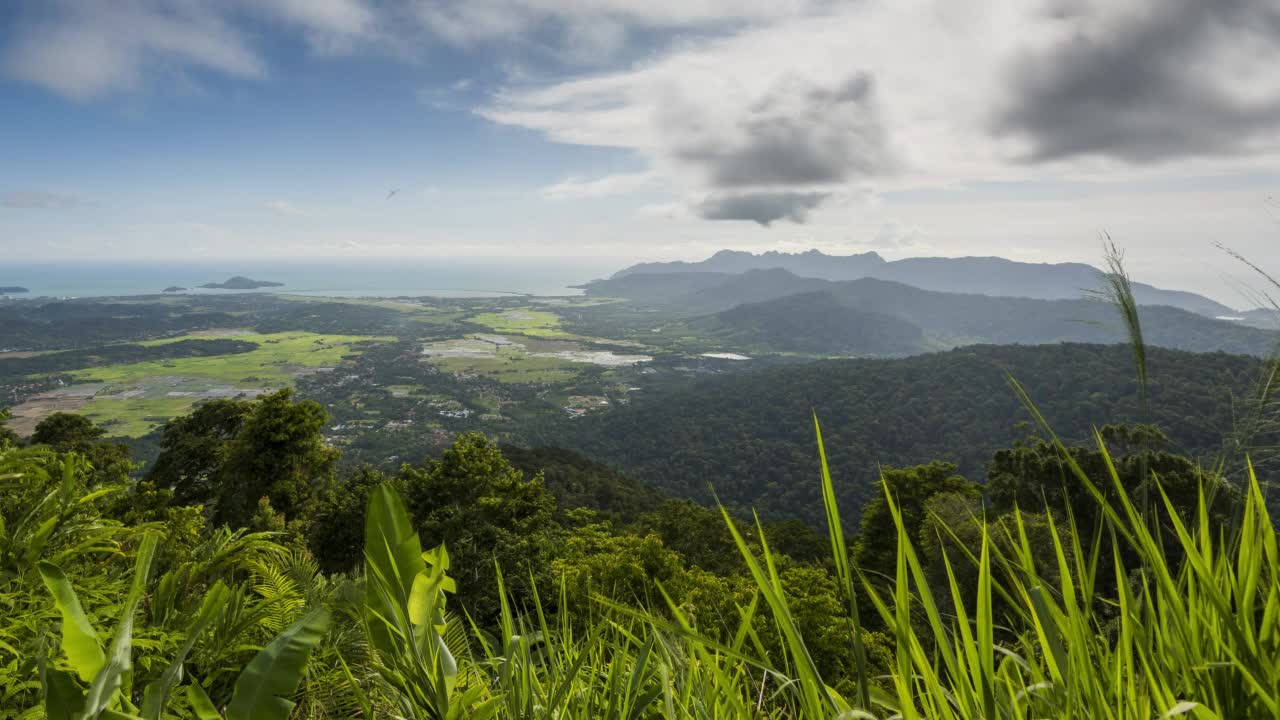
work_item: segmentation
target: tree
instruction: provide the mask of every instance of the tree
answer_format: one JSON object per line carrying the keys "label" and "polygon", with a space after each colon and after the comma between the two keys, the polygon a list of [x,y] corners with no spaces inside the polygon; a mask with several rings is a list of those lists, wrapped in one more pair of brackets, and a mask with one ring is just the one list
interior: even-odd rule
{"label": "tree", "polygon": [[446,544],[457,572],[459,602],[480,622],[490,622],[498,613],[495,561],[502,570],[507,589],[519,599],[529,600],[531,577],[548,582],[551,552],[559,536],[559,526],[553,519],[555,504],[540,475],[525,479],[523,473],[512,467],[492,440],[477,432],[459,435],[452,446],[437,459],[420,468],[405,466],[401,471],[410,511],[416,521],[425,547]]}
{"label": "tree", "polygon": [[92,469],[89,482],[93,485],[124,482],[133,468],[128,447],[123,444],[110,442],[104,439],[106,431],[92,422],[89,418],[75,413],[55,412],[46,417],[37,424],[30,439],[31,445],[45,445],[60,453],[76,452],[84,456]]}
{"label": "tree", "polygon": [[[1167,438],[1157,427],[1108,425],[1098,431],[1107,449],[1106,454],[1095,444],[1066,447],[1066,452],[1110,504],[1119,499],[1109,466],[1113,467],[1121,487],[1163,541],[1165,555],[1176,567],[1184,555],[1160,492],[1168,496],[1174,511],[1184,523],[1194,526],[1202,487],[1208,502],[1207,509],[1213,528],[1229,524],[1242,500],[1239,491],[1215,472],[1202,469],[1193,459],[1166,450]],[[1039,439],[995,453],[988,465],[987,493],[993,511],[1006,514],[1016,509],[1050,515],[1055,523],[1066,524],[1069,514],[1075,518],[1083,547],[1089,553],[1095,524],[1101,522],[1097,500],[1070,467],[1058,446]],[[1097,586],[1100,594],[1110,596],[1121,579],[1114,577],[1113,564],[1104,562],[1099,567]],[[1105,532],[1101,537],[1100,557],[1111,557],[1111,536]],[[1121,553],[1127,561],[1137,562],[1133,549],[1121,544]]]}
{"label": "tree", "polygon": [[403,485],[398,478],[391,478],[370,465],[360,467],[349,476],[326,490],[318,500],[306,526],[305,532],[309,549],[326,572],[346,572],[354,568],[362,558],[365,539],[363,522],[371,491],[384,482],[390,481]]}
{"label": "tree", "polygon": [[[642,515],[635,526],[645,532],[655,532],[668,547],[681,553],[689,564],[717,574],[727,574],[736,572],[743,567],[742,559],[719,511],[708,508],[686,499],[671,499],[663,502],[656,511]],[[750,538],[755,539],[755,527],[741,522],[740,529]]]}
{"label": "tree", "polygon": [[9,446],[17,446],[21,444],[21,438],[7,424],[11,417],[11,412],[9,408],[0,408],[0,449]]}
{"label": "tree", "polygon": [[82,452],[91,445],[96,444],[107,432],[93,423],[89,418],[75,413],[55,412],[42,419],[36,426],[30,440],[32,444],[47,445],[59,452]]}
{"label": "tree", "polygon": [[[980,496],[980,486],[956,474],[957,467],[949,463],[935,461],[925,465],[899,469],[884,467],[881,479],[902,515],[903,528],[912,540],[918,542],[928,517],[927,504],[931,497],[944,493],[955,493],[965,497],[976,498]],[[894,577],[896,570],[898,531],[885,496],[882,492],[864,506],[859,527],[859,536],[852,553],[854,562],[863,571],[885,577]]]}
{"label": "tree", "polygon": [[162,431],[162,451],[147,479],[159,486],[174,489],[175,502],[209,504],[213,522],[234,528],[247,527],[258,512],[260,498],[267,498],[273,511],[292,521],[303,518],[318,491],[323,491],[332,482],[339,452],[325,445],[322,432],[328,418],[325,408],[315,401],[295,401],[291,390],[285,389],[251,401],[216,400],[201,406],[189,416],[168,421]]}
{"label": "tree", "polygon": [[[856,664],[853,646],[850,641],[847,606],[842,601],[835,578],[824,570],[810,565],[796,564],[783,567],[780,572],[781,585],[785,588],[787,605],[808,651],[826,682],[844,693],[852,692],[856,680]],[[873,676],[885,674],[891,668],[893,656],[892,641],[880,633],[862,629],[862,639],[870,672]],[[756,630],[769,652],[780,654],[785,644],[778,633],[777,623],[767,612],[755,617]]]}
{"label": "tree", "polygon": [[259,398],[254,404],[253,410],[228,445],[226,459],[216,476],[216,499],[213,518],[216,523],[239,527],[246,526],[257,510],[258,500],[265,496],[273,509],[289,519],[300,519],[309,508],[315,492],[333,481],[339,451],[324,444],[322,431],[329,418],[325,407],[314,401],[294,401],[292,390],[286,389]]}
{"label": "tree", "polygon": [[[594,524],[575,529],[567,536],[553,564],[554,578],[563,578],[571,607],[562,609],[587,616],[594,597],[601,596],[642,607],[662,609],[665,604],[654,583],[661,583],[670,594],[676,584],[682,585],[686,570],[683,559],[679,553],[664,546],[662,539],[655,534],[616,533],[608,524]],[[681,603],[685,599],[677,595],[676,601]]]}
{"label": "tree", "polygon": [[172,489],[175,502],[181,504],[210,504],[217,495],[213,479],[225,464],[231,443],[253,411],[254,404],[248,401],[220,399],[203,403],[188,415],[174,418],[165,423],[161,429],[161,451],[145,478],[159,487]]}
{"label": "tree", "polygon": [[[1183,520],[1191,519],[1202,484],[1211,502],[1210,511],[1221,521],[1229,516],[1239,501],[1239,493],[1217,474],[1204,471],[1193,459],[1165,450],[1169,440],[1158,428],[1148,425],[1126,426],[1109,424],[1098,431],[1109,451],[1106,457],[1095,444],[1067,447],[1067,453],[1108,500],[1116,498],[1116,490],[1109,476],[1108,459],[1113,464],[1122,486],[1130,498],[1137,502],[1145,495],[1149,500],[1148,513],[1167,522],[1167,513],[1155,487],[1156,479]],[[1020,446],[996,452],[987,466],[987,493],[994,511],[1005,512],[1015,507],[1034,512],[1047,510],[1064,519],[1069,509],[1081,523],[1090,528],[1096,511],[1096,502],[1088,489],[1073,472],[1059,449],[1051,443],[1037,439]]]}
{"label": "tree", "polygon": [[[978,559],[981,555],[984,527],[993,556],[1016,558],[1022,550],[1021,537],[1025,534],[1037,575],[1047,587],[1060,587],[1060,573],[1054,541],[1054,533],[1065,548],[1070,548],[1072,543],[1071,528],[1065,521],[1043,512],[1013,510],[998,516],[984,514],[981,500],[964,493],[939,493],[926,502],[926,516],[916,548],[924,564],[925,576],[934,597],[952,597],[951,582],[959,589],[958,596],[971,614],[976,612],[979,576]],[[993,599],[993,614],[998,619],[1005,617],[1010,609],[1005,599],[997,595]]]}

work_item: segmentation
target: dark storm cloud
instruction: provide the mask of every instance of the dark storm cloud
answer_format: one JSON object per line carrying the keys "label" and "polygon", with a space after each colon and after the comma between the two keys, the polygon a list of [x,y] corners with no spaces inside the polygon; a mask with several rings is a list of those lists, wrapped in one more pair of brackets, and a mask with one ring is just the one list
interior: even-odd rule
{"label": "dark storm cloud", "polygon": [[712,196],[697,206],[696,211],[702,218],[712,220],[749,220],[767,227],[773,222],[782,219],[788,219],[801,224],[807,219],[808,211],[818,206],[829,197],[829,193],[819,192],[765,192]]}
{"label": "dark storm cloud", "polygon": [[683,136],[675,143],[674,154],[680,160],[701,169],[712,186],[720,188],[741,188],[765,186],[803,186],[841,182],[851,177],[880,175],[892,169],[895,164],[876,101],[874,78],[867,73],[855,73],[833,88],[819,87],[794,74],[783,78],[748,108],[729,139],[714,133],[686,133],[681,126],[689,120],[680,113],[668,113],[664,120],[673,136]]}
{"label": "dark storm cloud", "polygon": [[[1142,10],[1102,32],[1076,32],[1059,46],[1020,58],[1013,74],[1014,101],[996,121],[996,132],[1021,134],[1031,141],[1033,162],[1079,155],[1106,155],[1134,162],[1152,162],[1173,157],[1241,152],[1260,134],[1280,130],[1280,95],[1246,100],[1226,87],[1236,78],[1214,66],[1216,53],[1246,39],[1270,48],[1280,47],[1280,5],[1274,0],[1148,0]],[[1062,22],[1076,23],[1083,15],[1075,12],[1056,14]]]}

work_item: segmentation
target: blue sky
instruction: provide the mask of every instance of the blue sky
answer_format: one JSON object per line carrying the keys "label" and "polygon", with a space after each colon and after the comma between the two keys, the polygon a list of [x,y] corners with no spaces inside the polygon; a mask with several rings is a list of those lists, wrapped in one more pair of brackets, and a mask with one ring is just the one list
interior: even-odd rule
{"label": "blue sky", "polygon": [[995,254],[1031,261],[1096,260],[1099,231],[1111,232],[1143,279],[1224,294],[1238,268],[1210,243],[1220,241],[1266,263],[1280,235],[1276,163],[1280,142],[1280,12],[1271,0],[1045,0],[1032,3],[857,0],[179,0],[16,0],[0,7],[0,245],[10,258],[106,257],[145,258],[372,255],[592,255],[634,258],[701,257],[719,248],[882,252],[885,256]]}

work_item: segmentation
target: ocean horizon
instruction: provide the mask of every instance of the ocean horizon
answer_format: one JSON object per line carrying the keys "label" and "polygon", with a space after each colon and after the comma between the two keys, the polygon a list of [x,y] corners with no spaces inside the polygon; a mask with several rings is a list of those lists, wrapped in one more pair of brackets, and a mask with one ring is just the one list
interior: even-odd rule
{"label": "ocean horizon", "polygon": [[[340,297],[485,297],[515,294],[542,296],[579,296],[583,290],[572,286],[607,276],[635,261],[630,259],[591,257],[480,257],[418,258],[333,258],[172,261],[33,261],[0,263],[0,286],[26,287],[29,292],[11,296],[18,298],[76,298],[157,295],[170,286],[184,287],[188,293],[213,294],[257,292]],[[198,288],[201,284],[225,281],[236,275],[262,281],[281,282],[283,286],[244,291]]]}

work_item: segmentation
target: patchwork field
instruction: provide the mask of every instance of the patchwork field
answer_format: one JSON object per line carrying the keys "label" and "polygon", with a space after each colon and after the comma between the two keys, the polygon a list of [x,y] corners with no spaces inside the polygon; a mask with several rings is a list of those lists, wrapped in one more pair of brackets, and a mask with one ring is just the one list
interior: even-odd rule
{"label": "patchwork field", "polygon": [[534,337],[565,337],[570,336],[560,329],[560,318],[554,313],[525,308],[516,308],[500,312],[484,313],[468,317],[469,321],[488,327],[499,333],[519,334]]}
{"label": "patchwork field", "polygon": [[[77,379],[94,380],[110,383],[129,383],[160,375],[195,377],[232,383],[244,382],[282,387],[301,370],[335,366],[346,356],[355,352],[352,346],[362,342],[386,341],[391,338],[370,336],[326,335],[298,331],[267,334],[247,333],[223,336],[229,339],[244,340],[256,343],[259,347],[251,352],[229,355],[144,362],[88,369],[72,373]],[[141,344],[155,345],[187,339],[195,336],[181,336]]]}
{"label": "patchwork field", "polygon": [[169,419],[189,412],[195,402],[194,398],[128,398],[124,399],[108,397],[92,399],[77,411],[107,429],[110,436],[125,437],[141,437],[153,431]]}
{"label": "patchwork field", "polygon": [[73,385],[31,399],[13,408],[13,428],[21,434],[29,434],[42,417],[57,411],[78,411],[107,428],[113,436],[138,437],[147,434],[172,417],[188,412],[195,403],[206,399],[249,397],[291,385],[297,376],[336,367],[344,358],[360,352],[360,344],[390,339],[376,336],[326,335],[299,331],[263,334],[240,330],[216,330],[139,343],[150,347],[187,339],[218,337],[254,342],[258,347],[243,353],[118,364],[72,371]]}
{"label": "patchwork field", "polygon": [[500,335],[477,334],[466,338],[429,343],[422,350],[428,361],[452,373],[482,375],[507,383],[549,383],[569,381],[586,364],[613,367],[634,365],[652,360],[649,356],[617,354],[611,351],[591,350],[575,342],[534,338],[515,339]]}

